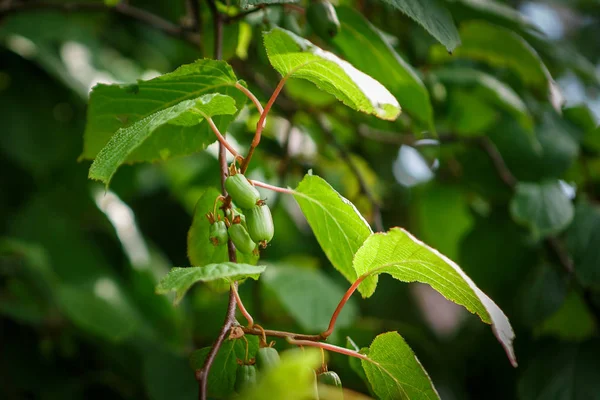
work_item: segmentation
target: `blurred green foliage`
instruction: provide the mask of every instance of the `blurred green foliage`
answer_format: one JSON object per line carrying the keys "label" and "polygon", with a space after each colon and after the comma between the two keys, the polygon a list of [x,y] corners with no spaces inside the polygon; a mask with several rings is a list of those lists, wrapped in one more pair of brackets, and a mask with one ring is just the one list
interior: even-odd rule
{"label": "blurred green foliage", "polygon": [[[382,274],[377,292],[368,300],[353,298],[330,341],[343,347],[349,335],[358,347],[367,347],[383,331],[398,331],[419,358],[443,399],[600,399],[598,324],[600,320],[600,136],[599,126],[600,4],[594,0],[538,2],[469,0],[427,1],[441,19],[453,18],[462,42],[456,49],[454,32],[437,32],[430,22],[416,23],[421,7],[404,16],[412,1],[339,1],[340,35],[328,43],[313,34],[301,13],[275,4],[224,27],[223,57],[264,103],[280,78],[268,62],[260,32],[295,21],[304,37],[339,55],[386,86],[405,109],[397,122],[382,121],[344,107],[306,81],[290,80],[274,107],[248,175],[277,185],[295,187],[310,168],[323,177],[375,226],[380,208],[385,229],[400,225],[453,260],[506,312],[516,332],[515,349],[520,366],[513,370],[487,326],[423,286],[400,284]],[[177,308],[167,296],[155,295],[155,286],[171,266],[187,267],[200,257],[187,242],[197,200],[220,187],[215,148],[160,163],[123,166],[114,177],[109,191],[86,178],[91,161],[81,160],[88,94],[95,83],[131,83],[173,71],[202,57],[213,58],[213,22],[207,5],[201,1],[201,46],[165,34],[120,12],[103,10],[64,12],[33,7],[10,13],[11,2],[0,5],[0,113],[4,122],[0,138],[0,395],[4,399],[189,399],[198,396],[193,368],[219,332],[227,305],[227,294],[214,285],[196,285]],[[348,284],[331,264],[291,197],[260,191],[270,202],[276,227],[275,239],[260,256],[269,269],[259,281],[249,280],[240,286],[240,294],[255,319],[269,328],[311,333],[322,328]],[[331,353],[329,367],[339,373],[345,388],[378,396],[360,377],[364,372],[354,359]],[[175,24],[191,24],[184,1],[137,0],[134,4]],[[315,354],[288,354],[283,369],[264,380],[265,390],[281,390],[278,381],[295,379],[291,366],[316,367]],[[259,114],[247,106],[227,130],[242,149],[249,146]],[[218,7],[234,16],[238,7],[227,2]],[[225,347],[241,358],[240,341]],[[278,340],[277,349],[290,347]]]}

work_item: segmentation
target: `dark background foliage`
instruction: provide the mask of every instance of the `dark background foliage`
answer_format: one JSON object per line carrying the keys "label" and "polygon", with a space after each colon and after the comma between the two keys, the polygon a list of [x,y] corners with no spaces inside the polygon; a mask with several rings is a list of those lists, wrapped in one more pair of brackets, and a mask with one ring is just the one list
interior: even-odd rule
{"label": "dark background foliage", "polygon": [[[397,330],[409,343],[432,378],[443,399],[600,399],[600,344],[598,340],[600,271],[600,142],[599,121],[600,5],[596,0],[528,2],[506,1],[500,13],[488,1],[442,1],[452,14],[464,43],[451,56],[420,26],[387,4],[379,1],[339,1],[358,10],[381,31],[389,44],[420,74],[429,94],[437,133],[411,109],[393,124],[355,113],[302,81],[290,81],[271,116],[250,174],[276,184],[294,187],[309,169],[328,180],[337,190],[355,204],[373,226],[402,226],[452,259],[506,312],[516,331],[517,369],[513,369],[489,329],[476,318],[421,284],[401,285],[382,276],[379,291],[369,300],[352,299],[350,312],[331,342],[343,344],[348,335],[360,346],[367,346],[379,332]],[[189,266],[186,239],[196,201],[207,188],[219,186],[218,164],[214,149],[160,163],[124,166],[115,177],[109,190],[86,179],[90,161],[78,159],[82,151],[88,91],[97,82],[130,82],[153,77],[213,53],[212,21],[206,2],[201,2],[200,51],[186,28],[170,36],[121,12],[97,9],[64,11],[28,7],[12,12],[10,0],[0,3],[0,114],[4,122],[0,136],[0,396],[4,399],[187,399],[196,397],[197,387],[187,359],[194,349],[210,345],[217,334],[226,309],[227,295],[199,284],[177,309],[168,297],[153,294],[156,282],[172,266]],[[269,327],[316,334],[348,285],[330,265],[292,201],[271,196],[276,228],[275,238],[262,257],[278,272],[242,285],[239,291],[256,319]],[[310,32],[301,14],[274,5],[224,29],[223,56],[261,99],[266,100],[279,79],[266,59],[260,32],[276,24],[288,28],[293,17],[305,36],[371,74],[389,74],[369,48],[357,43],[354,56],[339,38],[328,44]],[[487,36],[476,29],[469,43],[467,27],[485,20],[524,38],[535,49],[567,100],[562,110],[554,108],[543,87],[528,83],[538,69],[518,54],[502,52],[508,36]],[[185,2],[148,0],[131,2],[175,24],[192,25]],[[242,147],[249,144],[258,115],[250,108],[227,130]],[[367,393],[367,388],[349,367],[346,357],[334,355],[329,366],[339,372],[346,387]],[[521,109],[500,96],[497,86],[490,90],[489,79],[495,77],[523,100]],[[302,282],[306,291],[281,291],[286,280]],[[311,116],[325,114],[328,124],[320,125]]]}

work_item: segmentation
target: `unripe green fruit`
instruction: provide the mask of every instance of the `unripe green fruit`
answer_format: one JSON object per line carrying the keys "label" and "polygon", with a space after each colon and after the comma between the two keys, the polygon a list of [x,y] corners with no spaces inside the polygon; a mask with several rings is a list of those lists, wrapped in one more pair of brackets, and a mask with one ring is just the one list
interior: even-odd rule
{"label": "unripe green fruit", "polygon": [[280,362],[280,358],[279,354],[275,348],[269,347],[265,347],[259,349],[256,355],[256,364],[260,371],[266,371],[273,368],[278,366]]}
{"label": "unripe green fruit", "polygon": [[326,41],[336,36],[340,29],[340,24],[334,7],[328,1],[322,0],[311,2],[306,11],[307,20],[310,25],[316,34]]}
{"label": "unripe green fruit", "polygon": [[225,188],[237,206],[244,209],[249,209],[255,206],[260,199],[260,194],[257,189],[253,186],[243,174],[237,173],[239,174],[231,175],[225,180]]}
{"label": "unripe green fruit", "polygon": [[272,216],[269,207],[265,204],[254,207],[248,210],[245,210],[247,227],[249,234],[253,241],[262,243],[265,245],[273,239],[274,231],[274,226]]}
{"label": "unripe green fruit", "polygon": [[257,374],[255,365],[242,365],[238,367],[236,378],[235,387],[236,392],[240,392],[256,384],[257,378]]}
{"label": "unripe green fruit", "polygon": [[226,244],[228,239],[228,234],[226,225],[224,221],[215,221],[210,227],[209,234],[209,238],[211,242],[214,246],[220,246]]}
{"label": "unripe green fruit", "polygon": [[329,371],[319,374],[317,378],[319,383],[332,386],[339,388],[342,388],[342,385],[341,380],[337,373],[336,373],[332,371]]}
{"label": "unripe green fruit", "polygon": [[240,252],[245,254],[249,254],[253,253],[256,247],[256,243],[252,240],[246,229],[242,225],[238,223],[239,224],[233,224],[229,227],[228,231],[229,237],[232,241],[235,246]]}

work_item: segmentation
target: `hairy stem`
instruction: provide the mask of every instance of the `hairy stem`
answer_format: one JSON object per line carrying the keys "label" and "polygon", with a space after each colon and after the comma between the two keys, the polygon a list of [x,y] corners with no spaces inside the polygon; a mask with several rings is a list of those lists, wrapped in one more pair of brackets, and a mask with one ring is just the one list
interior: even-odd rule
{"label": "hairy stem", "polygon": [[333,345],[327,343],[319,342],[304,340],[297,340],[290,338],[285,339],[291,344],[299,346],[304,346],[315,347],[334,352],[354,357],[361,359],[367,359],[369,358],[365,355],[357,352],[353,350]]}
{"label": "hairy stem", "polygon": [[[237,283],[236,281],[230,289],[228,307],[224,322],[217,338],[210,350],[201,370],[197,372],[196,377],[199,383],[199,400],[207,400],[207,385],[209,373],[215,358],[223,342],[229,331],[235,322]],[[215,30],[214,34],[215,38],[214,47],[214,59],[222,59],[223,22],[222,18],[216,7],[214,0],[208,0],[208,4],[212,14]],[[225,187],[225,180],[228,174],[228,170],[226,156],[226,148],[223,142],[219,142],[219,159],[222,195],[227,197],[227,193]],[[237,262],[236,250],[231,240],[227,240],[229,262]],[[222,207],[228,207],[229,205],[226,201]]]}
{"label": "hairy stem", "polygon": [[205,117],[206,120],[220,143],[220,146],[224,146],[234,157],[241,157],[241,156],[231,145],[220,132],[217,126],[215,125],[213,120],[209,117]]}
{"label": "hairy stem", "polygon": [[325,338],[329,337],[332,333],[334,329],[336,321],[344,306],[363,280],[369,275],[367,274],[360,276],[351,286],[340,301],[334,312],[332,316],[327,330],[321,333],[321,337]]}
{"label": "hairy stem", "polygon": [[256,186],[281,193],[292,194],[292,196],[295,192],[293,190],[280,187],[272,185],[262,182],[254,180],[250,180],[251,183]]}
{"label": "hairy stem", "polygon": [[[260,102],[252,92],[238,82],[236,82],[235,87],[246,95],[253,103],[257,109],[261,116],[264,110]],[[264,121],[263,123],[263,129],[264,127]]]}
{"label": "hairy stem", "polygon": [[284,76],[280,81],[271,96],[263,110],[259,119],[254,137],[247,155],[240,169],[244,174],[249,164],[255,149],[258,145],[260,143],[262,130],[264,129],[266,118],[269,112],[282,89],[286,82],[289,76]]}
{"label": "hairy stem", "polygon": [[239,295],[237,288],[232,284],[230,289],[231,291],[234,295],[236,300],[237,306],[244,317],[247,321],[250,328],[254,326],[254,322],[253,318],[250,314],[246,309]]}
{"label": "hairy stem", "polygon": [[280,331],[275,330],[261,329],[254,327],[241,327],[245,334],[247,334],[259,336],[263,336],[263,334],[270,337],[289,338],[300,340],[315,341],[319,341],[325,339],[320,335],[312,335],[300,334],[292,332]]}

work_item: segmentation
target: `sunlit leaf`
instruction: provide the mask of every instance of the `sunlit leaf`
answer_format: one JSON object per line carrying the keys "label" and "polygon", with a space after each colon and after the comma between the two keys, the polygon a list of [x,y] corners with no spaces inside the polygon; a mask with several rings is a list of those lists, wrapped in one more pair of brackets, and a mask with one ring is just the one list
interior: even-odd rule
{"label": "sunlit leaf", "polygon": [[156,289],[156,294],[165,294],[172,291],[176,292],[175,304],[179,303],[187,291],[194,283],[220,280],[224,280],[230,282],[248,278],[257,279],[260,274],[265,270],[265,266],[258,266],[229,262],[217,264],[211,264],[201,267],[174,268],[161,280]]}
{"label": "sunlit leaf", "polygon": [[267,54],[272,65],[283,77],[294,77],[309,80],[315,84],[321,89],[333,95],[348,106],[356,110],[375,115],[383,119],[394,120],[400,112],[400,106],[392,94],[380,83],[330,52],[324,51],[307,40],[281,28],[276,28],[264,34],[264,41]]}
{"label": "sunlit leaf", "polygon": [[434,37],[446,47],[447,51],[452,52],[461,43],[461,39],[455,25],[451,15],[440,0],[382,0],[397,8],[421,25]]}
{"label": "sunlit leaf", "polygon": [[433,112],[428,93],[424,85],[414,69],[393,49],[378,30],[358,12],[349,7],[337,7],[337,14],[341,24],[341,29],[334,39],[334,44],[340,48],[345,58],[353,65],[385,85],[398,100],[407,112],[429,129],[433,131]]}
{"label": "sunlit leaf", "polygon": [[[246,96],[233,86],[238,80],[229,65],[222,61],[204,59],[182,66],[175,71],[150,80],[127,85],[110,85],[100,84],[95,86],[90,95],[82,158],[93,159],[119,129],[127,127],[159,111],[167,109],[187,100],[196,99],[206,94],[217,93],[232,97],[235,101],[235,107],[240,111],[246,100]],[[210,137],[210,128],[205,121],[196,126],[187,126],[166,124],[156,130],[149,138],[127,157],[126,162],[154,161],[180,155],[186,155],[202,150],[206,145],[206,138]],[[214,117],[215,124],[223,133],[234,117],[228,115]]]}
{"label": "sunlit leaf", "polygon": [[363,359],[361,363],[370,384],[378,398],[385,400],[407,399],[405,400],[436,399],[440,398],[427,373],[423,368],[421,364],[403,338],[396,332],[389,332],[377,336],[369,348],[367,360]]}
{"label": "sunlit leaf", "polygon": [[569,199],[558,181],[547,181],[540,183],[525,183],[521,182],[517,184],[515,193],[511,201],[510,206],[511,214],[515,221],[528,227],[532,232],[535,237],[542,237],[559,233],[567,227],[572,220],[574,215],[574,209],[570,199]]}
{"label": "sunlit leaf", "polygon": [[[352,204],[338,193],[325,181],[319,177],[307,174],[294,192],[294,196],[313,231],[321,247],[333,265],[352,284],[358,277],[352,265],[352,260],[356,252],[372,232],[368,224]],[[368,278],[360,290],[374,289],[377,282],[376,278]]]}
{"label": "sunlit leaf", "polygon": [[[124,163],[131,154],[138,148],[158,129],[167,124],[176,126],[187,127],[196,126],[205,119],[217,115],[230,115],[236,113],[235,100],[231,97],[219,94],[208,94],[196,99],[183,101],[172,107],[166,108],[140,120],[127,127],[119,129],[96,157],[89,171],[89,178],[101,181],[108,185],[112,177],[120,165]],[[203,148],[216,140],[213,132],[198,132],[198,136],[202,142]],[[163,151],[170,152],[168,142]]]}
{"label": "sunlit leaf", "polygon": [[[370,236],[356,254],[354,260],[354,267],[358,275],[375,275],[386,273],[399,280],[406,282],[419,282],[428,284],[448,299],[463,306],[480,317],[482,321],[491,325],[496,336],[505,349],[511,362],[516,366],[516,360],[512,344],[514,333],[506,316],[498,306],[474,284],[472,280],[462,271],[458,265],[434,249],[423,243],[401,228],[393,228],[387,233],[376,233]],[[376,288],[371,285],[360,292],[366,297],[371,296]]]}

